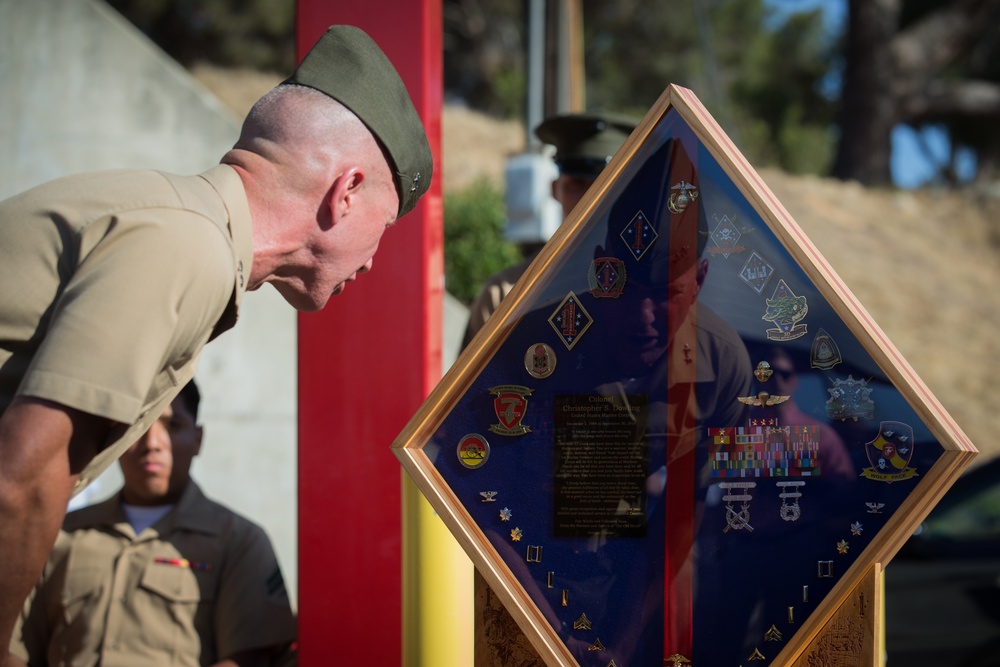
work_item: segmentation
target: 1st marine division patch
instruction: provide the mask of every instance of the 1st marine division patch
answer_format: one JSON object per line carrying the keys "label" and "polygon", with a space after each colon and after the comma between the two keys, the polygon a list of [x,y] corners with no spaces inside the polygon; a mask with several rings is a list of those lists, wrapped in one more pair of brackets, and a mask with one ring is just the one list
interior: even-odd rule
{"label": "1st marine division patch", "polygon": [[594,260],[590,266],[588,277],[591,294],[597,298],[618,298],[623,292],[626,280],[626,273],[623,261],[614,257],[603,257]]}

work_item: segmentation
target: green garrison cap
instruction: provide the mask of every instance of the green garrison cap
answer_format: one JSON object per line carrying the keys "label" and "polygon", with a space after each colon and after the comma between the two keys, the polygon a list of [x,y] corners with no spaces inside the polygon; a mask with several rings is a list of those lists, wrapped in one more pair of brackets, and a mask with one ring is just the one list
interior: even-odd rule
{"label": "green garrison cap", "polygon": [[553,116],[543,121],[535,130],[536,135],[541,141],[556,146],[554,160],[562,173],[572,176],[596,178],[635,128],[638,121],[625,116],[612,114],[586,113]]}
{"label": "green garrison cap", "polygon": [[398,218],[410,211],[429,187],[433,169],[433,159],[423,125],[396,70],[378,45],[362,30],[354,26],[341,25],[330,27],[307,54],[296,70],[284,83],[307,86],[325,93],[352,111],[382,144],[390,159],[399,198]]}

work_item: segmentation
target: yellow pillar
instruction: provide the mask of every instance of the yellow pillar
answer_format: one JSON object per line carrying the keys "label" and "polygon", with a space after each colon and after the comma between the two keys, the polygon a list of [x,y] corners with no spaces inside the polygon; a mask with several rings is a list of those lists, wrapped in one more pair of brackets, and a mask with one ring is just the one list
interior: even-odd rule
{"label": "yellow pillar", "polygon": [[467,667],[473,664],[473,565],[439,517],[411,480],[403,473],[403,643],[404,667]]}

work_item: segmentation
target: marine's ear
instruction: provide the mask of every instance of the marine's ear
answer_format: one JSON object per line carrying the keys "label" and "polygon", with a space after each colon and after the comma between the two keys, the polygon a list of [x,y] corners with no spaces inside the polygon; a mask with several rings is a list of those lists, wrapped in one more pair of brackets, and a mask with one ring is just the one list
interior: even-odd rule
{"label": "marine's ear", "polygon": [[365,179],[364,171],[358,165],[349,168],[336,177],[328,193],[328,203],[331,214],[331,218],[334,224],[350,212],[356,198],[359,194],[361,184]]}

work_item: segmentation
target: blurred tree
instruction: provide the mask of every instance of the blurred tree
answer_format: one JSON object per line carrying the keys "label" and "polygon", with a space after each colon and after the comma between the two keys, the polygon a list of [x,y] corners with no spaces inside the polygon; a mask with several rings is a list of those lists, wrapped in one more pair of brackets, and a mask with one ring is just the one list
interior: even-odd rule
{"label": "blurred tree", "polygon": [[834,38],[825,34],[820,10],[792,15],[786,22],[777,25],[763,0],[717,0],[651,4],[634,0],[584,3],[588,105],[594,108],[625,111],[641,118],[670,82],[692,89],[743,152],[754,164],[778,166],[791,172],[826,173],[834,145],[830,129],[834,111],[833,100],[821,93],[821,84],[828,71],[836,43]]}
{"label": "blurred tree", "polygon": [[827,173],[832,158],[834,145],[831,130],[835,109],[833,101],[821,92],[820,84],[827,75],[836,45],[835,40],[825,34],[821,9],[790,15],[786,22],[769,32],[757,32],[732,69],[740,75],[729,86],[733,105],[738,111],[739,136],[743,139],[746,152],[760,164],[777,165],[792,173]]}
{"label": "blurred tree", "polygon": [[445,193],[444,204],[445,284],[448,291],[464,303],[471,303],[488,277],[504,268],[521,261],[522,255],[517,246],[505,240],[504,236],[506,213],[502,192],[488,179],[484,177],[477,180],[465,190]]}
{"label": "blurred tree", "polygon": [[983,175],[994,172],[1000,144],[994,125],[1000,114],[1000,79],[997,62],[997,31],[1000,20],[1000,0],[849,0],[849,17],[844,50],[845,65],[839,121],[840,137],[832,174],[840,179],[855,179],[867,185],[889,185],[890,179],[891,129],[898,123],[907,123],[917,127],[936,122],[948,122],[959,142],[975,142]]}
{"label": "blurred tree", "polygon": [[290,72],[295,63],[294,32],[295,0],[107,0],[108,4],[123,15],[182,65],[189,67],[199,62],[209,62],[218,65],[284,73]]}
{"label": "blurred tree", "polygon": [[507,0],[442,0],[445,93],[448,101],[460,103],[497,117],[508,118],[523,115],[526,96],[524,3]]}

